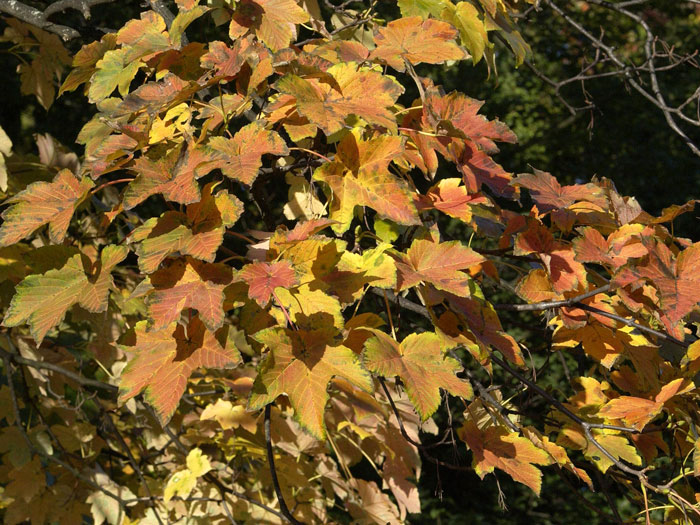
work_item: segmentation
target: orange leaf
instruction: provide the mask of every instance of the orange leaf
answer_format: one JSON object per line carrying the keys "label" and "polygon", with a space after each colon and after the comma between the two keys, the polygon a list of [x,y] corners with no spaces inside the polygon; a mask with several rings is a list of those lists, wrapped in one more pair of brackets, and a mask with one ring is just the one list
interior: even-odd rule
{"label": "orange leaf", "polygon": [[183,148],[174,148],[166,154],[151,158],[143,156],[135,161],[133,168],[138,174],[134,181],[130,183],[125,192],[123,203],[124,209],[128,210],[133,208],[151,196],[160,193],[167,200],[189,205],[200,200],[200,189],[195,180],[215,168],[205,164],[211,160],[201,147],[193,146],[187,146]]}
{"label": "orange leaf", "polygon": [[401,261],[397,261],[399,291],[415,286],[421,282],[427,282],[439,289],[447,291],[459,296],[470,296],[469,284],[470,276],[462,271],[482,262],[486,259],[458,241],[437,243],[427,240],[416,239],[412,244]]}
{"label": "orange leaf", "polygon": [[640,431],[652,420],[657,416],[663,407],[663,403],[641,398],[629,396],[622,396],[612,400],[602,407],[598,414],[607,419],[621,420],[626,424]]}
{"label": "orange leaf", "polygon": [[233,40],[245,34],[250,30],[254,30],[258,38],[274,51],[287,47],[297,34],[296,25],[309,21],[309,15],[293,0],[241,0],[237,4],[229,26],[229,35]]}
{"label": "orange leaf", "polygon": [[458,33],[452,26],[444,22],[432,19],[424,20],[420,17],[409,17],[392,21],[384,28],[380,28],[375,38],[376,48],[370,55],[370,59],[378,59],[383,61],[393,68],[402,72],[406,70],[405,60],[414,65],[421,63],[437,64],[450,60],[459,60],[465,58],[465,54],[454,41]]}
{"label": "orange leaf", "polygon": [[21,240],[46,223],[49,225],[49,237],[53,243],[60,244],[64,239],[71,219],[76,209],[86,196],[88,191],[93,185],[92,181],[86,178],[78,180],[69,169],[64,169],[57,174],[51,183],[45,182],[35,182],[13,197],[6,200],[4,204],[13,204],[2,215],[4,221],[0,228],[0,246],[8,246]]}
{"label": "orange leaf", "polygon": [[177,407],[192,372],[201,367],[214,368],[230,367],[240,362],[240,355],[229,335],[229,327],[224,327],[214,333],[206,329],[198,317],[192,317],[186,328],[179,324],[170,324],[159,330],[147,331],[147,321],[140,321],[135,325],[136,343],[134,347],[121,346],[127,352],[133,354],[121,376],[119,401],[123,402],[137,395],[145,389],[146,400],[155,407],[161,424],[165,425]]}
{"label": "orange leaf", "polygon": [[455,178],[448,178],[440,181],[429,190],[425,196],[421,196],[417,204],[419,211],[434,208],[450,216],[461,220],[469,224],[472,216],[471,206],[477,204],[490,204],[489,198],[479,193],[469,193],[465,186],[461,185],[461,179]]}
{"label": "orange leaf", "polygon": [[391,108],[404,90],[402,86],[393,78],[367,68],[360,68],[356,63],[338,63],[327,70],[328,77],[313,78],[305,79],[293,74],[284,75],[275,85],[276,89],[295,98],[298,113],[323,130],[326,135],[331,135],[343,129],[347,117],[354,114],[364,119],[367,123],[384,127],[396,132],[396,120]]}
{"label": "orange leaf", "polygon": [[269,263],[258,262],[246,265],[239,273],[239,276],[249,284],[249,297],[257,301],[260,306],[264,308],[277,287],[283,287],[288,288],[298,284],[298,279],[291,265],[288,261],[277,261],[279,262]]}
{"label": "orange leaf", "polygon": [[214,197],[211,192],[216,183],[209,183],[202,193],[202,200],[188,206],[186,214],[173,211],[166,212],[161,217],[150,219],[131,233],[130,242],[139,242],[136,252],[139,257],[139,267],[143,273],[153,273],[165,258],[172,254],[188,255],[213,263],[217,251],[223,240],[225,229],[235,223],[243,210],[243,205],[237,198],[225,191],[221,191]]}
{"label": "orange leaf", "polygon": [[314,178],[325,183],[330,202],[330,218],[338,223],[332,226],[335,233],[343,233],[350,227],[355,206],[367,206],[376,210],[381,217],[385,217],[400,224],[411,225],[420,224],[407,184],[401,179],[389,172],[387,168],[392,159],[402,151],[402,143],[400,137],[382,136],[366,141],[357,139],[354,134],[348,134],[340,143],[335,161],[324,164],[315,170]]}
{"label": "orange leaf", "polygon": [[257,176],[258,172],[262,165],[262,158],[263,154],[287,155],[289,151],[283,139],[277,132],[266,130],[262,123],[256,121],[249,124],[240,129],[232,139],[221,137],[215,137],[210,140],[209,145],[214,154],[214,159],[210,169],[219,168],[228,177],[238,180],[247,185],[251,185]]}
{"label": "orange leaf", "polygon": [[510,433],[502,427],[491,426],[482,431],[472,422],[466,422],[458,431],[460,438],[464,440],[471,451],[473,455],[472,463],[476,472],[482,479],[496,468],[505,472],[516,481],[526,485],[539,495],[541,487],[542,472],[534,465],[549,465],[552,461],[548,453],[534,446],[531,441],[514,433]]}
{"label": "orange leaf", "polygon": [[595,202],[600,201],[603,197],[601,188],[593,184],[561,186],[555,178],[549,173],[535,169],[533,174],[521,174],[513,181],[514,185],[527,188],[540,211],[544,212],[567,207],[577,201],[588,201]]}
{"label": "orange leaf", "polygon": [[147,279],[153,289],[148,298],[149,310],[153,323],[153,329],[158,330],[179,319],[182,311],[187,308],[197,309],[204,324],[211,330],[216,330],[223,324],[225,311],[223,310],[224,288],[230,283],[232,275],[231,269],[228,265],[204,263],[190,258],[173,260],[170,265],[156,271]]}
{"label": "orange leaf", "polygon": [[470,383],[455,376],[463,367],[458,361],[444,354],[441,338],[437,334],[428,332],[409,335],[399,344],[386,334],[376,329],[367,329],[375,335],[364,343],[364,364],[369,370],[385,377],[399,376],[402,381],[411,402],[424,421],[438,409],[441,400],[440,393],[441,388],[456,396],[469,400],[474,396]]}

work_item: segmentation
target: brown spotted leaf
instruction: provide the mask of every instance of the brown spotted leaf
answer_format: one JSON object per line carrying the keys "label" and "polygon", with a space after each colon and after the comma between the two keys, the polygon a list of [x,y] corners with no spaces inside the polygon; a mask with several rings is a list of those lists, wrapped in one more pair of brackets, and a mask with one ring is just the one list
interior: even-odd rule
{"label": "brown spotted leaf", "polygon": [[52,182],[36,182],[30,185],[24,190],[4,202],[11,205],[2,215],[3,223],[0,227],[0,246],[8,246],[23,239],[45,224],[49,225],[49,237],[53,243],[60,244],[65,237],[72,216],[79,204],[84,200],[93,184],[88,178],[77,179],[70,170],[64,169],[55,176]]}
{"label": "brown spotted leaf", "polygon": [[240,354],[231,338],[233,331],[227,326],[213,332],[209,331],[197,317],[193,317],[189,322],[186,329],[183,325],[173,323],[154,331],[147,331],[147,321],[140,321],[135,325],[136,341],[135,346],[121,346],[123,350],[132,355],[121,376],[119,401],[124,402],[145,390],[146,400],[155,408],[161,424],[166,424],[177,407],[191,374],[200,367],[213,368],[227,368],[240,363]]}

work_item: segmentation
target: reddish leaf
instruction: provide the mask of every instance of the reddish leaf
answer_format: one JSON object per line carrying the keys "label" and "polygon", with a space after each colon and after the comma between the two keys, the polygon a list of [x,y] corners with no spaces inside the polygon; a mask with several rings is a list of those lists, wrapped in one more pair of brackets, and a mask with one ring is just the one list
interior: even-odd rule
{"label": "reddish leaf", "polygon": [[580,232],[581,236],[573,239],[573,247],[576,254],[575,259],[580,262],[605,264],[617,268],[623,265],[631,258],[641,257],[647,254],[647,250],[641,242],[638,236],[644,226],[636,225],[625,225],[618,230],[610,234],[607,241],[597,229],[590,227],[582,228]]}
{"label": "reddish leaf", "polygon": [[239,130],[231,140],[223,137],[215,137],[210,140],[209,145],[214,154],[214,159],[209,169],[219,168],[228,177],[238,180],[247,185],[251,185],[257,176],[258,172],[262,165],[262,158],[263,154],[287,155],[289,151],[284,141],[277,132],[266,130],[261,122],[252,122]]}
{"label": "reddish leaf", "polygon": [[200,200],[200,191],[196,179],[215,169],[208,163],[211,159],[202,148],[195,146],[182,148],[174,148],[165,155],[153,158],[143,156],[136,160],[133,168],[138,174],[135,180],[129,184],[124,194],[123,205],[126,210],[133,208],[151,196],[156,194],[161,193],[165,199],[183,204],[190,204]]}
{"label": "reddish leaf", "polygon": [[395,376],[400,377],[410,400],[424,421],[438,409],[441,401],[440,392],[441,388],[456,396],[468,399],[474,397],[470,383],[455,376],[463,367],[457,360],[445,355],[441,339],[437,334],[428,332],[409,335],[399,344],[388,335],[378,330],[370,329],[374,336],[365,342],[364,365],[371,371],[388,378]]}
{"label": "reddish leaf", "polygon": [[478,114],[484,102],[469,97],[459,92],[453,92],[447,95],[441,95],[438,90],[434,89],[428,92],[423,113],[423,122],[438,133],[443,133],[451,136],[469,139],[488,152],[498,151],[494,141],[516,143],[517,139],[514,133],[503,123],[497,120],[490,121],[485,116]]}
{"label": "reddish leaf", "polygon": [[582,264],[575,260],[575,255],[570,246],[555,240],[550,230],[538,221],[530,221],[526,231],[516,236],[513,253],[519,255],[536,254],[549,275],[552,282],[552,290],[558,293],[574,290],[587,283],[586,270]]}
{"label": "reddish leaf", "polygon": [[442,290],[448,291],[460,296],[470,296],[469,284],[470,276],[462,271],[483,262],[485,258],[457,241],[437,243],[427,240],[416,239],[412,244],[401,261],[397,261],[399,291],[415,286],[421,282],[427,282]]}
{"label": "reddish leaf", "polygon": [[567,207],[578,201],[599,201],[603,198],[601,188],[593,184],[561,186],[551,174],[535,169],[533,174],[521,174],[513,181],[514,185],[527,188],[540,211],[545,212]]}
{"label": "reddish leaf", "polygon": [[238,73],[250,54],[250,49],[252,42],[248,39],[239,39],[234,42],[232,47],[227,46],[224,42],[218,41],[213,41],[208,44],[208,52],[201,57],[201,66],[206,69],[212,70],[215,78],[232,78]]}
{"label": "reddish leaf", "polygon": [[145,397],[154,408],[162,425],[167,423],[178,405],[191,374],[199,368],[227,368],[240,363],[240,354],[231,338],[232,330],[228,327],[224,327],[214,333],[206,329],[198,317],[193,317],[189,322],[186,329],[180,324],[170,324],[159,330],[147,331],[147,321],[141,321],[135,326],[136,342],[132,347],[122,346],[123,350],[133,355],[121,375],[119,401],[123,402],[137,395],[145,389]]}
{"label": "reddish leaf", "polygon": [[410,17],[392,21],[384,28],[380,28],[375,38],[376,48],[370,55],[370,59],[382,60],[395,69],[402,72],[406,70],[405,60],[414,65],[422,63],[438,64],[450,60],[459,60],[465,58],[465,54],[454,41],[458,34],[452,26],[444,22],[432,19],[424,20],[420,17]]}
{"label": "reddish leaf", "polygon": [[323,439],[326,433],[323,417],[326,403],[328,399],[327,386],[332,378],[338,376],[346,379],[363,390],[371,392],[373,387],[370,375],[360,364],[358,356],[348,348],[339,344],[334,338],[336,334],[335,329],[328,327],[316,330],[292,330],[278,326],[259,331],[254,338],[269,347],[270,351],[260,368],[249,402],[249,408],[256,409],[274,401],[279,395],[286,394],[295,412],[295,417],[300,424],[319,439]]}
{"label": "reddish leaf", "polygon": [[646,279],[652,282],[658,291],[661,319],[668,331],[676,337],[683,338],[683,333],[678,323],[700,303],[700,242],[692,245],[679,253],[675,260],[670,249],[664,243],[642,237],[643,242],[649,254],[646,262],[635,268],[625,268],[615,278],[615,282],[623,286],[639,279]]}
{"label": "reddish leaf", "polygon": [[248,283],[249,287],[249,297],[257,301],[260,306],[264,308],[277,287],[281,287],[288,288],[299,284],[298,279],[291,265],[288,261],[277,261],[279,262],[269,263],[258,262],[246,265],[239,273],[239,277]]}
{"label": "reddish leaf", "polygon": [[154,290],[149,295],[149,312],[153,322],[153,329],[158,330],[179,319],[182,311],[187,308],[197,309],[205,325],[211,330],[217,330],[223,323],[225,313],[223,309],[224,289],[231,280],[231,268],[225,265],[204,263],[189,258],[174,260],[171,265],[160,269],[150,276],[149,281]]}
{"label": "reddish leaf", "polygon": [[85,178],[78,180],[69,169],[64,169],[57,174],[51,183],[45,182],[35,182],[13,197],[4,202],[13,205],[2,214],[4,222],[0,227],[0,246],[8,246],[22,240],[44,224],[49,224],[49,237],[53,243],[60,244],[64,239],[71,219],[77,207],[85,198],[93,184],[89,179]]}

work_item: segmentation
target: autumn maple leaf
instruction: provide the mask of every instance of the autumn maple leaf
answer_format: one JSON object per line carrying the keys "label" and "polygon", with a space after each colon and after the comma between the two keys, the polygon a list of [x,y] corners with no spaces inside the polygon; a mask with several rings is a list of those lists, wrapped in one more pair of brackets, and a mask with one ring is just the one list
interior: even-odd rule
{"label": "autumn maple leaf", "polygon": [[199,202],[188,205],[186,213],[172,211],[166,212],[158,218],[151,218],[133,231],[129,239],[131,243],[137,243],[136,253],[139,257],[139,268],[145,273],[153,273],[165,258],[173,254],[189,255],[213,263],[217,251],[223,240],[225,229],[235,223],[243,210],[243,204],[234,196],[224,190],[212,196],[212,189],[218,183],[209,183],[202,192],[202,198]]}
{"label": "autumn maple leaf", "polygon": [[700,242],[691,245],[682,251],[674,258],[673,253],[665,244],[645,237],[641,238],[648,252],[648,259],[643,264],[632,268],[625,267],[615,276],[614,283],[623,286],[644,279],[651,281],[658,291],[659,295],[660,316],[662,321],[669,332],[676,337],[683,339],[683,330],[679,325],[681,320],[700,303]]}
{"label": "autumn maple leaf", "polygon": [[462,296],[470,296],[469,282],[471,278],[463,271],[484,261],[484,257],[475,252],[458,241],[435,243],[429,240],[416,239],[401,260],[397,261],[398,277],[398,287],[400,291],[415,286],[421,282],[427,282],[440,289]]}
{"label": "autumn maple leaf", "polygon": [[254,181],[262,164],[262,158],[263,154],[287,155],[289,151],[283,139],[277,132],[268,130],[259,122],[252,122],[239,130],[232,139],[221,137],[215,137],[210,140],[209,147],[213,154],[213,161],[210,167],[220,169],[225,176],[238,180],[247,185],[251,185]]}
{"label": "autumn maple leaf", "polygon": [[403,91],[403,87],[393,78],[351,62],[336,64],[326,71],[327,77],[322,76],[318,79],[312,78],[302,78],[293,74],[287,74],[275,83],[276,90],[294,97],[298,113],[323,130],[326,135],[332,135],[345,127],[345,119],[353,114],[363,119],[368,123],[381,126],[396,132],[396,120],[391,108]]}
{"label": "autumn maple leaf", "polygon": [[371,376],[361,365],[358,356],[350,349],[338,343],[335,338],[336,330],[328,327],[314,330],[293,330],[277,326],[257,332],[254,338],[271,349],[261,366],[249,402],[249,408],[256,409],[274,401],[279,395],[286,394],[295,412],[295,417],[300,424],[319,439],[323,439],[326,433],[323,416],[328,396],[327,387],[330,380],[336,376],[344,378],[367,392],[371,392],[373,388]]}
{"label": "autumn maple leaf", "polygon": [[201,319],[210,330],[216,330],[223,324],[225,313],[223,309],[224,289],[232,280],[232,271],[229,266],[222,264],[206,263],[187,257],[183,259],[173,260],[170,265],[159,269],[148,277],[137,289],[141,293],[147,293],[150,316],[153,321],[153,329],[158,330],[179,319],[182,311],[188,307],[198,311]]}
{"label": "autumn maple leaf", "polygon": [[215,332],[210,332],[196,315],[190,319],[185,330],[184,325],[172,323],[158,330],[147,331],[147,321],[139,321],[135,326],[136,342],[135,346],[122,346],[123,350],[133,355],[122,373],[119,387],[120,391],[119,401],[124,402],[145,390],[146,399],[156,410],[161,424],[165,425],[176,409],[191,374],[200,367],[215,368],[231,367],[240,362],[240,354],[230,336],[232,332],[230,327],[224,327]]}
{"label": "autumn maple leaf", "polygon": [[17,326],[25,322],[29,323],[31,334],[39,345],[47,332],[61,322],[66,313],[73,305],[78,304],[92,313],[106,311],[108,294],[113,284],[111,270],[127,256],[128,251],[125,246],[108,245],[101,251],[99,263],[93,264],[82,254],[73,255],[62,268],[50,270],[43,274],[27,276],[17,287],[15,294],[3,321],[3,325],[8,327]]}
{"label": "autumn maple leaf", "polygon": [[420,17],[408,17],[390,22],[387,26],[379,29],[375,37],[376,49],[371,53],[370,58],[384,61],[393,68],[399,71],[405,71],[406,67],[405,60],[414,65],[425,63],[437,64],[450,60],[459,60],[464,58],[465,54],[454,41],[458,33],[450,24],[434,19],[424,20]]}
{"label": "autumn maple leaf", "polygon": [[557,209],[565,208],[578,201],[600,201],[602,197],[602,189],[593,184],[561,186],[557,180],[549,173],[535,169],[533,174],[521,174],[513,181],[513,185],[527,188],[540,211],[547,212]]}
{"label": "autumn maple leaf", "polygon": [[288,261],[277,261],[279,262],[269,263],[259,262],[246,265],[238,274],[249,286],[249,297],[255,300],[262,307],[266,306],[274,292],[275,288],[280,287],[288,288],[298,284],[298,279],[291,265]]}
{"label": "autumn maple leaf", "polygon": [[78,179],[69,169],[64,169],[55,176],[52,182],[35,182],[13,197],[4,202],[13,205],[2,214],[4,222],[0,227],[0,246],[8,246],[21,240],[43,225],[49,224],[49,237],[53,243],[60,244],[65,237],[71,219],[78,205],[84,200],[93,184],[88,178]]}
{"label": "autumn maple leaf", "polygon": [[258,37],[274,51],[287,47],[296,35],[296,26],[309,20],[309,14],[293,0],[241,0],[237,4],[229,26],[229,36],[234,40],[246,34],[252,28]]}
{"label": "autumn maple leaf", "polygon": [[454,395],[468,399],[473,398],[473,391],[468,381],[457,378],[455,374],[463,368],[457,360],[444,354],[445,349],[440,337],[434,333],[409,334],[400,344],[386,334],[376,329],[369,329],[375,335],[365,342],[363,358],[365,366],[371,371],[385,377],[400,376],[410,400],[423,420],[431,416],[440,405],[440,388],[444,389]]}
{"label": "autumn maple leaf", "polygon": [[484,430],[479,429],[472,421],[464,423],[458,432],[461,439],[465,441],[473,455],[472,463],[477,474],[482,479],[496,468],[505,472],[515,480],[527,486],[539,495],[541,487],[542,472],[534,465],[548,465],[553,462],[548,453],[538,448],[528,439],[509,432],[505,428],[498,426],[490,426]]}
{"label": "autumn maple leaf", "polygon": [[490,205],[490,200],[484,195],[480,193],[469,193],[466,188],[462,183],[461,179],[455,178],[449,178],[440,181],[428,190],[424,196],[418,196],[417,208],[421,211],[431,209],[436,209],[454,218],[461,220],[466,223],[470,223],[472,216],[472,206],[480,204]]}
{"label": "autumn maple leaf", "polygon": [[172,148],[165,154],[152,159],[147,156],[143,156],[136,160],[132,169],[137,173],[135,180],[130,183],[125,192],[123,203],[124,209],[129,210],[153,195],[160,193],[167,200],[184,204],[189,204],[199,201],[201,197],[199,187],[195,180],[213,169],[208,163],[211,159],[202,147],[189,146]]}
{"label": "autumn maple leaf", "polygon": [[323,164],[314,173],[314,178],[325,183],[330,201],[330,218],[338,223],[332,226],[336,233],[347,232],[353,217],[355,206],[367,206],[373,208],[380,216],[388,218],[400,224],[411,225],[420,223],[411,194],[405,182],[388,171],[388,165],[402,150],[401,139],[397,137],[383,136],[366,141],[356,138],[354,134],[349,134],[340,142],[336,159],[332,162]]}

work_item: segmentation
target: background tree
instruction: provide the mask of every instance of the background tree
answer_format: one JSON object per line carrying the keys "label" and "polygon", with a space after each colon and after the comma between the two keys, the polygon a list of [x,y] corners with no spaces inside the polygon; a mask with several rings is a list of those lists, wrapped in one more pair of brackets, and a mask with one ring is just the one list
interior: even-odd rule
{"label": "background tree", "polygon": [[[655,159],[637,165],[655,174],[697,166],[697,71],[693,49],[673,49],[697,28],[696,1],[651,6],[644,1],[515,4],[499,1],[378,4],[253,1],[138,5],[85,0],[38,3],[0,2],[7,14],[2,67],[9,73],[1,145],[0,188],[7,198],[0,234],[3,317],[3,501],[5,521],[127,523],[206,522],[493,522],[630,521],[691,522],[699,513],[694,487],[697,464],[696,324],[698,244],[677,235],[692,231],[693,202],[661,210],[686,199],[671,191],[648,193],[652,216],[602,178],[586,184],[593,171],[644,192],[656,189],[637,171],[620,169],[634,156]],[[499,159],[511,170],[562,167],[568,187],[541,171],[515,177],[493,161],[497,143],[507,145]],[[505,124],[479,115],[480,104],[454,88],[486,98],[486,114],[502,114],[526,142],[523,148]],[[592,137],[579,125],[582,115],[595,118]],[[638,148],[655,136],[664,147]],[[72,153],[75,136],[85,151]],[[512,511],[493,517],[507,503]]]}

